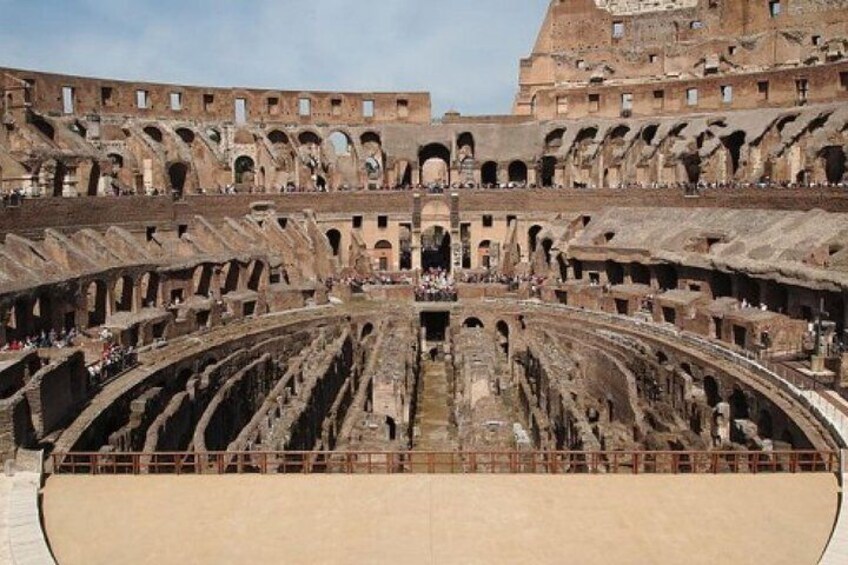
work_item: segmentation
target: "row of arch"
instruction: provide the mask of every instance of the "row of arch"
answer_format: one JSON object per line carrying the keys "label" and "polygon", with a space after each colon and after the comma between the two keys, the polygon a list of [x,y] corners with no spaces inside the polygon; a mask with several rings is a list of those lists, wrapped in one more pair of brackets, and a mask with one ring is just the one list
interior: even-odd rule
{"label": "row of arch", "polygon": [[[186,300],[191,296],[206,298],[244,291],[258,292],[266,286],[269,278],[267,264],[259,259],[244,264],[234,260],[219,265],[206,263],[198,265],[192,269],[185,284],[170,286],[171,294],[166,296],[165,276],[155,271],[146,271],[139,274],[124,273],[108,278],[104,277],[80,281],[80,292],[79,296],[53,293],[46,289],[31,296],[21,296],[12,300],[2,308],[3,334],[6,343],[53,330],[90,329],[104,325],[112,315],[120,313],[136,314],[143,309],[156,308],[160,309]],[[213,287],[216,274],[219,287]],[[183,281],[180,276],[174,281]]]}

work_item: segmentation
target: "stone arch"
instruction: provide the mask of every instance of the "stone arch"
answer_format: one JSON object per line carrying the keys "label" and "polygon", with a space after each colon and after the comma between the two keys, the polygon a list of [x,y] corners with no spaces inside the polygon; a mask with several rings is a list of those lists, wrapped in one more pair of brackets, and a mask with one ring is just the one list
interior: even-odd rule
{"label": "stone arch", "polygon": [[731,419],[736,420],[745,419],[749,419],[750,413],[748,399],[745,393],[739,388],[734,388],[729,400],[731,408]]}
{"label": "stone arch", "polygon": [[213,267],[209,264],[202,264],[195,267],[193,274],[193,284],[194,294],[198,296],[206,297],[210,294],[213,271]]}
{"label": "stone arch", "polygon": [[721,138],[721,142],[727,151],[730,157],[730,167],[729,172],[732,177],[738,172],[741,164],[742,149],[746,141],[746,133],[743,131],[734,131],[731,135]]}
{"label": "stone arch", "polygon": [[470,132],[463,132],[457,136],[457,149],[460,155],[465,154],[474,158],[476,147],[475,140],[473,134]]}
{"label": "stone arch", "polygon": [[253,184],[255,177],[255,162],[250,156],[242,155],[235,159],[233,168],[234,174],[234,181],[237,185],[248,184]]}
{"label": "stone arch", "polygon": [[473,182],[474,180],[476,147],[474,137],[470,132],[464,132],[458,136],[456,144],[457,150],[457,159],[459,162],[459,169],[460,179],[464,182]]}
{"label": "stone arch", "polygon": [[498,184],[498,164],[493,161],[486,161],[481,168],[481,184],[491,186]]}
{"label": "stone arch", "polygon": [[549,237],[544,237],[541,242],[541,247],[544,253],[546,265],[550,265],[552,257],[552,251],[554,243],[553,239]]}
{"label": "stone arch", "polygon": [[542,225],[532,225],[528,230],[528,248],[530,255],[536,252],[539,241],[538,238],[543,229]]}
{"label": "stone arch", "polygon": [[88,314],[87,327],[92,328],[101,326],[105,324],[107,313],[107,286],[104,280],[97,279],[90,282],[87,287],[86,301]]}
{"label": "stone arch", "polygon": [[585,127],[578,131],[574,141],[575,145],[594,140],[598,132],[598,128],[595,126],[588,126],[590,127]]}
{"label": "stone arch", "polygon": [[450,169],[451,155],[450,150],[444,145],[440,143],[431,143],[421,148],[418,154],[421,184],[445,184],[449,185],[451,181]]}
{"label": "stone arch", "polygon": [[412,168],[410,164],[407,160],[400,160],[395,163],[395,172],[396,186],[407,187],[412,186]]}
{"label": "stone arch", "polygon": [[117,312],[132,312],[134,309],[134,304],[135,282],[131,276],[127,275],[123,275],[116,280],[113,290],[114,303],[113,310]]}
{"label": "stone arch", "polygon": [[722,400],[719,383],[713,376],[708,375],[704,377],[703,385],[707,403],[711,408],[715,408]]}
{"label": "stone arch", "polygon": [[276,146],[283,145],[289,145],[290,141],[289,136],[284,132],[278,129],[275,129],[268,133],[267,137],[271,144]]}
{"label": "stone arch", "polygon": [[55,128],[48,122],[42,117],[34,113],[31,114],[30,122],[39,132],[52,141],[55,139]]}
{"label": "stone arch", "polygon": [[151,139],[157,143],[162,143],[164,138],[161,130],[157,126],[149,125],[143,128],[143,132]]}
{"label": "stone arch", "polygon": [[194,131],[187,127],[180,127],[175,130],[176,135],[182,140],[182,142],[189,146],[193,144],[196,138]]}
{"label": "stone arch", "polygon": [[509,324],[503,320],[499,320],[496,325],[496,330],[498,334],[500,348],[503,354],[507,356],[509,355],[510,343],[510,331]]}
{"label": "stone arch", "polygon": [[701,167],[701,157],[696,153],[694,153],[681,157],[681,162],[684,168],[686,175],[686,180],[690,183],[695,183],[699,182],[702,174]]}
{"label": "stone arch", "polygon": [[322,144],[322,138],[316,131],[307,129],[302,131],[298,135],[298,143],[303,146],[316,146],[320,147]]}
{"label": "stone arch", "polygon": [[92,164],[89,174],[87,190],[87,196],[98,196],[100,178],[101,176],[101,170],[100,166],[98,162],[94,161]]}
{"label": "stone arch", "polygon": [[665,264],[661,264],[654,267],[657,282],[661,290],[673,290],[678,288],[679,278],[677,270],[673,265]]}
{"label": "stone arch", "polygon": [[517,183],[519,184],[526,183],[528,179],[528,166],[522,161],[517,160],[510,163],[508,167],[508,176],[510,183]]}
{"label": "stone arch", "polygon": [[428,270],[432,268],[439,268],[449,272],[452,266],[451,255],[451,236],[449,230],[439,225],[433,225],[422,232],[421,241],[421,265],[424,270]]}
{"label": "stone arch", "polygon": [[553,156],[543,156],[539,164],[540,170],[541,186],[546,187],[552,187],[555,183],[557,159]]}
{"label": "stone arch", "polygon": [[370,144],[374,144],[382,146],[382,142],[380,134],[377,132],[369,130],[361,134],[360,139],[360,143],[364,146]]}
{"label": "stone arch", "polygon": [[564,136],[566,132],[566,128],[556,128],[548,133],[545,137],[544,144],[545,142],[545,153],[556,153],[561,150]]}
{"label": "stone arch", "polygon": [[67,175],[67,168],[61,161],[57,161],[55,167],[53,179],[53,197],[59,197],[63,196],[65,179]]}
{"label": "stone arch", "polygon": [[478,318],[473,316],[465,319],[462,324],[462,327],[467,328],[486,328],[482,321]]}
{"label": "stone arch", "polygon": [[394,264],[393,247],[391,243],[387,240],[379,240],[374,247],[374,258],[377,263],[378,269],[380,271],[387,271],[392,269]]}
{"label": "stone arch", "polygon": [[240,286],[241,266],[237,261],[229,261],[224,266],[222,270],[222,282],[223,282],[221,290],[222,295],[238,291]]}
{"label": "stone arch", "polygon": [[641,132],[640,136],[643,142],[647,145],[652,145],[658,131],[659,126],[656,124],[651,124],[644,127]]}
{"label": "stone arch", "polygon": [[168,177],[170,189],[180,198],[184,193],[189,172],[189,166],[183,162],[174,162],[168,166]]}
{"label": "stone arch", "polygon": [[266,271],[264,262],[256,259],[249,268],[250,274],[248,280],[248,290],[258,292],[263,285],[265,271]]}
{"label": "stone arch", "polygon": [[609,260],[605,262],[605,268],[607,276],[607,279],[610,285],[620,285],[624,283],[624,269],[623,265],[615,261]]}
{"label": "stone arch", "polygon": [[828,183],[839,183],[844,179],[846,171],[846,154],[844,148],[839,146],[829,146],[824,148],[820,151],[819,156],[823,164],[824,175]]}
{"label": "stone arch", "polygon": [[339,230],[334,228],[327,231],[325,235],[330,246],[334,257],[339,257],[341,250],[341,242],[342,236]]}
{"label": "stone arch", "polygon": [[488,269],[492,267],[491,262],[491,240],[482,240],[478,246],[477,252],[478,266],[483,268]]}
{"label": "stone arch", "polygon": [[630,263],[630,269],[631,281],[635,284],[651,285],[651,280],[650,269],[646,266],[639,263]]}
{"label": "stone arch", "polygon": [[159,306],[159,294],[160,278],[158,274],[154,272],[146,272],[141,278],[139,284],[139,294],[142,300],[143,307],[155,308]]}
{"label": "stone arch", "polygon": [[328,137],[328,141],[333,148],[334,153],[336,157],[347,156],[353,154],[353,143],[350,135],[340,130],[334,130]]}
{"label": "stone arch", "polygon": [[610,141],[623,140],[627,135],[630,131],[630,127],[624,124],[619,124],[610,131],[608,138]]}
{"label": "stone arch", "polygon": [[125,162],[124,156],[116,152],[112,152],[107,155],[112,167],[111,172],[112,175],[117,175],[121,169],[123,169]]}

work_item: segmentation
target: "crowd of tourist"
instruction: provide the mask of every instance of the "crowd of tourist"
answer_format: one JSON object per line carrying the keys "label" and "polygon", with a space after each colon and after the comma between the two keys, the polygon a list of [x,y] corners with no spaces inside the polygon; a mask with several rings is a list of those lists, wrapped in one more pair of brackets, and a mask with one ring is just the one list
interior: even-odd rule
{"label": "crowd of tourist", "polygon": [[442,269],[430,269],[421,275],[415,290],[415,297],[418,302],[454,302],[458,300],[457,289],[453,278],[449,273]]}
{"label": "crowd of tourist", "polygon": [[360,289],[366,286],[386,286],[409,285],[414,283],[413,277],[405,273],[381,273],[368,276],[360,275],[351,275],[336,277],[330,277],[326,279],[325,283],[329,291],[336,286],[348,286],[355,290]]}
{"label": "crowd of tourist", "polygon": [[127,370],[137,365],[138,361],[137,353],[132,346],[125,347],[106,341],[103,345],[103,349],[99,361],[89,366],[88,371],[89,371],[90,383],[93,386],[98,386]]}
{"label": "crowd of tourist", "polygon": [[36,349],[41,349],[56,348],[60,349],[74,346],[74,342],[78,335],[76,329],[72,328],[67,331],[63,329],[58,332],[53,328],[48,332],[44,331],[34,336],[29,336],[20,340],[15,339],[4,345],[0,351],[5,352],[11,351],[16,352],[22,351],[24,352]]}
{"label": "crowd of tourist", "polygon": [[[752,189],[775,190],[841,190],[848,189],[848,181],[836,182],[797,182],[762,180],[757,182],[741,181],[717,182],[673,182],[669,183],[651,182],[622,182],[603,188],[590,183],[576,183],[572,188],[561,185],[539,185],[523,181],[503,183],[440,183],[411,185],[407,184],[374,188],[352,187],[347,185],[332,189],[324,185],[308,187],[289,183],[284,186],[269,189],[257,186],[249,187],[241,187],[234,185],[220,186],[213,189],[197,189],[196,194],[204,195],[209,194],[225,195],[248,194],[288,194],[307,193],[416,191],[434,194],[442,194],[449,190],[516,190],[531,189],[554,190],[671,190],[680,191],[688,195],[698,195],[707,191],[752,190]],[[171,195],[175,200],[183,197],[182,193],[177,191],[155,188],[143,193],[130,188],[114,186],[108,196],[134,196],[139,195],[155,196]],[[3,208],[20,206],[25,199],[33,197],[19,187],[2,193],[2,204]]]}
{"label": "crowd of tourist", "polygon": [[518,290],[522,284],[530,284],[531,290],[540,288],[548,278],[540,275],[523,274],[521,275],[507,275],[492,271],[485,272],[464,272],[460,278],[460,283],[473,284],[495,284],[506,285],[512,291]]}

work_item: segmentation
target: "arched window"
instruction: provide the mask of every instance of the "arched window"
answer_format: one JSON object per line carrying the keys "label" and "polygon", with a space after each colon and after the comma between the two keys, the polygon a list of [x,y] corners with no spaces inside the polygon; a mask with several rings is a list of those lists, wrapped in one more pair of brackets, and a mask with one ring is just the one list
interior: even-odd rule
{"label": "arched window", "polygon": [[236,184],[252,184],[255,177],[255,164],[253,159],[248,156],[240,156],[235,160],[234,169],[234,179]]}
{"label": "arched window", "polygon": [[526,164],[521,161],[514,161],[509,165],[508,174],[510,183],[526,183],[528,178],[528,169]]}

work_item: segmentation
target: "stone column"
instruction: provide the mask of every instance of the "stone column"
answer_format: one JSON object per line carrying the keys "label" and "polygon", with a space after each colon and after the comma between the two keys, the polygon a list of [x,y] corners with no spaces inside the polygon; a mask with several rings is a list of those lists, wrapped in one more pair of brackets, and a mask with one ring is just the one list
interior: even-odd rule
{"label": "stone column", "polygon": [[411,233],[411,262],[413,270],[421,270],[421,229],[413,229]]}
{"label": "stone column", "polygon": [[143,170],[142,174],[143,182],[144,189],[147,195],[152,195],[154,188],[153,183],[152,159],[143,159]]}

